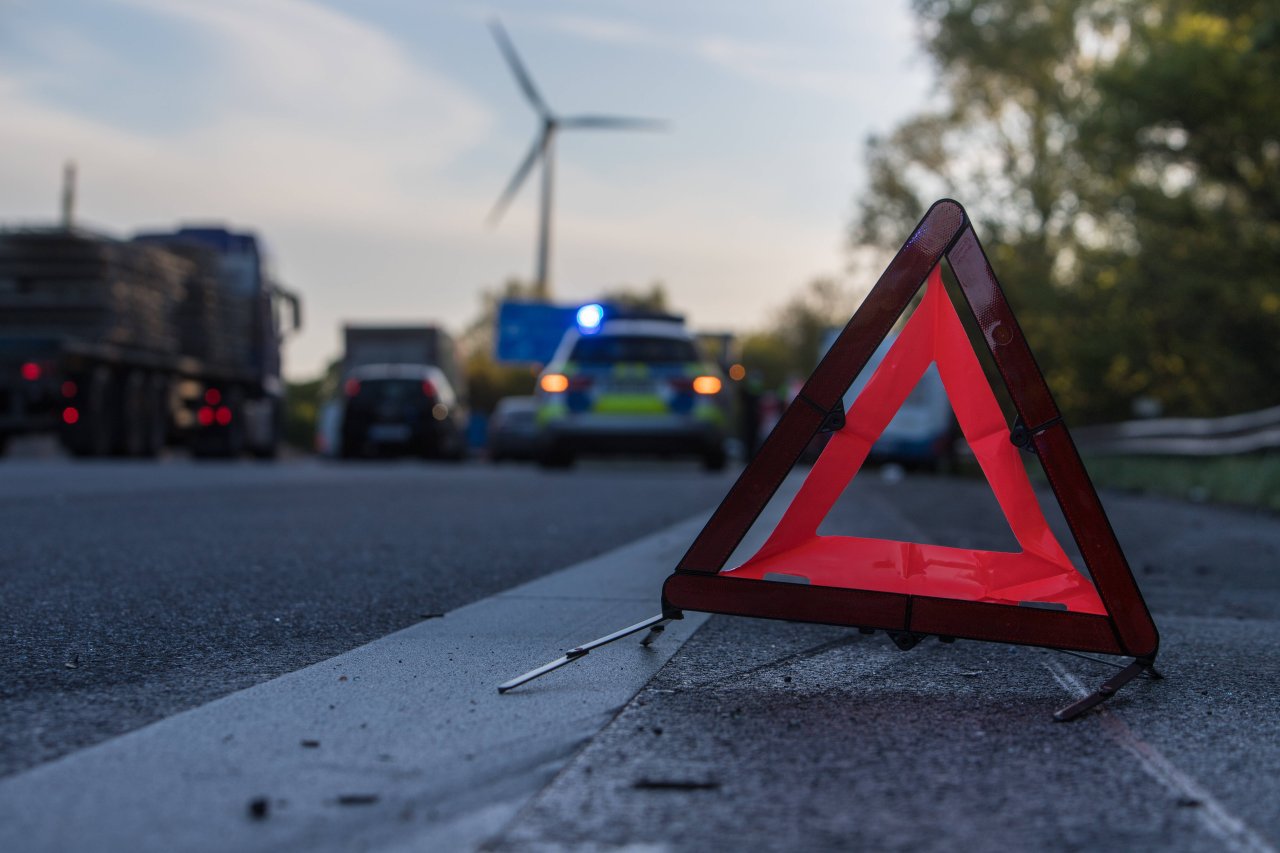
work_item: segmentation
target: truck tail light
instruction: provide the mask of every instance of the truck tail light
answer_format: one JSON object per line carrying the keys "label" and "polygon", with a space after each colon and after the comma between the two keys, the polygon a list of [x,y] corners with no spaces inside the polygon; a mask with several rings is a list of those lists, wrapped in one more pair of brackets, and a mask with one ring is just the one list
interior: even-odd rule
{"label": "truck tail light", "polygon": [[21,365],[20,371],[21,375],[24,380],[33,382],[39,380],[43,372],[40,364],[33,362],[26,362]]}

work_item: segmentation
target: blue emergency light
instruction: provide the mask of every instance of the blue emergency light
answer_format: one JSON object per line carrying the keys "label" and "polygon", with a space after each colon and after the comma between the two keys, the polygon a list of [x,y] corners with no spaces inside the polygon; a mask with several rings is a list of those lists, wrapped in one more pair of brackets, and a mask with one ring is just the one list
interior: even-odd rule
{"label": "blue emergency light", "polygon": [[576,314],[576,322],[581,332],[585,334],[590,334],[599,330],[605,315],[604,308],[600,304],[592,303],[580,307]]}

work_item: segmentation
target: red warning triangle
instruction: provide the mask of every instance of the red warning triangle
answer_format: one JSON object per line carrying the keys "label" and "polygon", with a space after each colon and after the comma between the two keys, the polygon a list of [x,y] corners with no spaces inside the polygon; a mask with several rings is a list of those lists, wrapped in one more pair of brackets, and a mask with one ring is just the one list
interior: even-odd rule
{"label": "red warning triangle", "polygon": [[[668,617],[691,610],[882,629],[906,635],[936,635],[1134,656],[1148,668],[1158,649],[1158,633],[1065,425],[962,207],[952,200],[936,202],[914,231],[663,586],[663,609]],[[1022,550],[1005,553],[863,538],[818,535],[818,527],[865,460],[870,449],[931,363],[936,364],[959,423]],[[841,398],[927,278],[924,298],[851,408],[765,545],[742,565],[725,570],[725,563],[814,436],[839,416]],[[938,264],[947,259],[1017,409],[1019,424],[1010,429],[940,278]],[[1037,453],[1090,576],[1075,569],[1045,521],[1011,436],[1014,431]]]}

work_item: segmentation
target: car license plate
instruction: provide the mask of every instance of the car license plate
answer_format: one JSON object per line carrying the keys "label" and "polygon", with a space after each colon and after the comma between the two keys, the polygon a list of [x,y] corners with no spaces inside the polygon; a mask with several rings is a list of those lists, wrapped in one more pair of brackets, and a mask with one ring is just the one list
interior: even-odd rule
{"label": "car license plate", "polygon": [[411,431],[409,425],[399,424],[377,424],[370,427],[369,436],[370,440],[377,442],[398,442],[407,440],[410,436]]}

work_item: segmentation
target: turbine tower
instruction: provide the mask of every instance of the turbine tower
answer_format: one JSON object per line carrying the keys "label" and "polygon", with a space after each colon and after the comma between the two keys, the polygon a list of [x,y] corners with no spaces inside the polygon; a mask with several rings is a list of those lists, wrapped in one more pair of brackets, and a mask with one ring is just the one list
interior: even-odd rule
{"label": "turbine tower", "polygon": [[554,148],[557,131],[564,129],[622,130],[655,130],[665,126],[663,122],[649,119],[602,115],[582,115],[563,117],[554,113],[541,96],[501,24],[495,20],[490,24],[495,39],[523,94],[540,120],[540,127],[528,152],[499,198],[489,217],[490,224],[496,224],[535,166],[541,164],[542,169],[535,294],[542,301],[550,298],[550,263],[551,217],[554,177]]}

